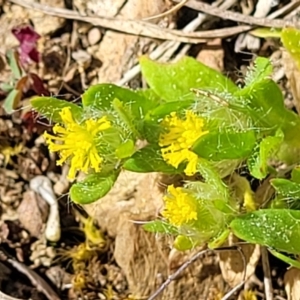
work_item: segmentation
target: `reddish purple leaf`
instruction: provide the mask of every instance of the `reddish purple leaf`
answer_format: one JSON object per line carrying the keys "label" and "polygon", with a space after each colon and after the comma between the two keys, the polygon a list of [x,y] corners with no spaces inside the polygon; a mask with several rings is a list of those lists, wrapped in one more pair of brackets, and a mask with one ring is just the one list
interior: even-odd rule
{"label": "reddish purple leaf", "polygon": [[37,42],[40,37],[40,35],[29,25],[20,25],[22,26],[13,27],[12,32],[16,38],[17,38],[20,43],[19,51],[22,64],[26,64],[32,62],[30,61],[39,62],[40,57],[39,53],[37,49]]}
{"label": "reddish purple leaf", "polygon": [[22,114],[22,123],[29,133],[37,132],[37,133],[41,134],[50,127],[49,123],[50,122],[45,119],[44,118],[42,122],[39,122],[38,120],[40,116],[36,111],[31,110]]}
{"label": "reddish purple leaf", "polygon": [[35,74],[31,72],[21,78],[16,84],[16,89],[21,91],[21,92],[25,94],[29,92],[29,91],[33,91],[35,95],[44,96],[50,96],[50,92],[45,88],[43,82],[38,75]]}
{"label": "reddish purple leaf", "polygon": [[50,96],[50,92],[45,88],[43,82],[39,76],[33,73],[30,73],[28,74],[32,82],[31,83],[31,89],[37,94],[35,95],[44,96]]}

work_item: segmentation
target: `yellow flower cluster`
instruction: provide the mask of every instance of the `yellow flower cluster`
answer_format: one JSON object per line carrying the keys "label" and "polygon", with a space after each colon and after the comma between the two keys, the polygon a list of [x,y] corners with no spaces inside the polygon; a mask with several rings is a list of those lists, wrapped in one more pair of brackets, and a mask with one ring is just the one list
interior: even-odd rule
{"label": "yellow flower cluster", "polygon": [[162,213],[162,214],[172,225],[179,226],[193,220],[197,220],[197,201],[192,195],[185,192],[183,188],[178,187],[176,188],[172,185],[168,187],[168,195],[164,196],[165,208]]}
{"label": "yellow flower cluster", "polygon": [[193,152],[190,149],[197,140],[202,136],[208,133],[208,131],[203,131],[204,124],[204,120],[191,111],[187,109],[184,121],[180,119],[174,111],[162,121],[162,125],[165,130],[160,136],[159,141],[159,145],[164,148],[161,149],[163,158],[167,163],[177,168],[181,162],[187,162],[187,165],[185,169],[185,173],[190,176],[196,174],[197,168],[198,156]]}
{"label": "yellow flower cluster", "polygon": [[[60,153],[60,160],[57,161],[57,165],[61,165],[68,160],[70,160],[70,169],[68,175],[68,179],[74,179],[77,171],[82,171],[86,173],[91,168],[98,172],[101,170],[101,166],[103,159],[99,154],[96,147],[98,136],[99,138],[99,133],[111,127],[110,123],[105,116],[97,120],[92,119],[88,119],[79,124],[73,118],[70,107],[64,107],[60,113],[63,125],[56,124],[53,129],[54,135],[49,134],[45,131],[44,136],[49,146],[49,150],[51,151]],[[60,143],[55,143],[55,141],[59,141]]]}

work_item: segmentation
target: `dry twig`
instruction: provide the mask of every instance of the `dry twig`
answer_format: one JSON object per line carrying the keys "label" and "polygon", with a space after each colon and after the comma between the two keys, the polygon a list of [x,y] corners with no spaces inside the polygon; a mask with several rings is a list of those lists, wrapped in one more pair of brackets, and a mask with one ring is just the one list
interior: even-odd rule
{"label": "dry twig", "polygon": [[[240,247],[230,246],[231,247],[227,247],[212,249],[208,249],[201,251],[197,253],[190,259],[183,264],[176,272],[169,276],[167,280],[163,283],[155,293],[150,296],[147,300],[153,300],[166,289],[169,284],[178,277],[178,275],[182,272],[198,259],[198,258],[202,256],[209,251],[228,251],[237,250],[241,255],[244,267],[245,270],[246,270],[246,262],[245,256],[241,248]],[[223,300],[227,300],[237,291],[244,285],[245,281],[246,271],[245,272],[244,273],[244,277],[242,282],[235,287],[227,294],[221,299]]]}
{"label": "dry twig", "polygon": [[[149,54],[149,57],[154,60],[156,60],[163,57],[162,61],[167,61],[173,53],[177,50],[181,43],[180,42],[172,41],[166,41],[160,45],[153,51]],[[138,64],[134,66],[124,74],[123,78],[116,83],[116,84],[121,86],[125,84],[141,72],[141,69],[139,64]],[[185,32],[193,31],[202,23],[203,19],[203,15],[199,14],[196,18],[191,21],[183,30]]]}
{"label": "dry twig", "polygon": [[266,300],[273,300],[273,292],[271,276],[269,261],[268,254],[268,249],[267,251],[266,247],[261,247],[262,262],[264,275],[264,284],[265,294]]}
{"label": "dry twig", "polygon": [[173,7],[167,11],[157,15],[148,17],[143,19],[144,21],[151,20],[159,18],[164,17],[173,13],[177,11],[186,4],[189,0],[183,0],[177,4]]}
{"label": "dry twig", "polygon": [[[236,53],[240,52],[241,50],[246,49],[253,51],[258,51],[260,48],[260,42],[261,40],[257,37],[250,35],[247,33],[243,33],[241,34],[240,34],[235,42],[235,46],[234,49]],[[274,0],[259,0],[256,4],[255,10],[253,16],[259,18],[263,18],[267,16],[270,11],[272,7],[272,1]]]}
{"label": "dry twig", "polygon": [[[207,13],[207,14],[216,16],[225,19],[248,24],[254,26],[258,26],[276,28],[293,27],[300,28],[300,22],[296,22],[289,20],[281,19],[259,18],[251,16],[247,16],[243,14],[226,10],[221,9],[205,3],[194,0],[191,0],[185,4],[185,5],[193,9]],[[289,5],[289,8],[291,5],[294,9],[300,5],[300,1],[296,1]],[[174,0],[175,2],[179,2],[178,0]]]}
{"label": "dry twig", "polygon": [[117,18],[101,16],[93,17],[95,16],[84,16],[74,11],[50,6],[31,1],[21,0],[8,0],[9,2],[31,9],[37,10],[49,15],[90,23],[90,24],[129,34],[165,40],[170,40],[179,42],[196,44],[205,42],[206,39],[219,38],[223,38],[235,35],[252,29],[252,27],[247,25],[239,26],[235,26],[227,28],[202,31],[198,32],[184,32],[180,30],[175,30],[162,28],[157,25],[143,21],[135,20],[128,20]]}
{"label": "dry twig", "polygon": [[[153,51],[148,55],[151,59],[155,60],[159,59],[160,61],[165,62],[169,60],[179,47],[181,43],[174,41],[166,41],[160,45]],[[208,15],[199,12],[198,16],[185,26],[182,31],[185,32],[191,32],[196,30],[206,19]],[[140,73],[141,69],[139,64],[134,66],[124,74],[122,79],[117,82],[116,84],[121,86],[124,85],[137,75]],[[237,0],[225,0],[220,6],[221,9],[227,9],[231,7]],[[174,59],[175,61],[185,54],[189,50],[190,45],[186,45]],[[214,5],[215,3],[211,4]]]}
{"label": "dry twig", "polygon": [[17,270],[28,278],[32,284],[36,287],[37,290],[41,292],[50,300],[60,300],[60,298],[59,297],[47,282],[35,272],[25,265],[10,257],[5,253],[3,249],[0,248],[0,259],[1,261],[5,261],[10,264],[13,268]]}

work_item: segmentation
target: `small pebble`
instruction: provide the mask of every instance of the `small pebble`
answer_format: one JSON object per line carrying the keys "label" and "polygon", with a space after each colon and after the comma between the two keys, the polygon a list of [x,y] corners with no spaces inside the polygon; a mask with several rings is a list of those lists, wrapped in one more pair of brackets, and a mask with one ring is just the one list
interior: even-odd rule
{"label": "small pebble", "polygon": [[99,28],[94,27],[90,29],[87,36],[88,41],[90,46],[94,45],[98,43],[102,37],[101,30],[100,32]]}

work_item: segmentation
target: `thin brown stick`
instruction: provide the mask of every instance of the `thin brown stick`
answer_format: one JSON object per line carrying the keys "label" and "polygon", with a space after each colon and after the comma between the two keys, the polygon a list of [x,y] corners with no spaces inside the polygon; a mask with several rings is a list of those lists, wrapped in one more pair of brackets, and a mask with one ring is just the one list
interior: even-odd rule
{"label": "thin brown stick", "polygon": [[179,274],[183,271],[200,257],[209,251],[211,250],[209,249],[207,249],[199,252],[186,262],[174,273],[168,277],[168,278],[159,288],[155,293],[150,296],[147,300],[154,300],[159,294],[163,292],[170,283],[177,278]]}
{"label": "thin brown stick", "polygon": [[148,17],[142,19],[145,21],[151,20],[159,18],[164,17],[173,13],[177,11],[186,4],[189,0],[183,0],[177,4],[173,7],[167,11],[163,12],[163,13]]}
{"label": "thin brown stick", "polygon": [[184,32],[180,30],[175,30],[162,28],[157,25],[143,21],[132,20],[128,20],[117,18],[101,16],[97,17],[91,16],[85,16],[81,15],[77,12],[67,9],[59,8],[46,5],[31,1],[23,0],[8,0],[9,2],[31,9],[37,10],[49,15],[51,15],[68,19],[77,20],[89,23],[93,25],[129,34],[165,40],[171,40],[186,43],[190,43],[194,44],[206,42],[206,39],[219,38],[223,38],[235,35],[252,29],[252,27],[247,25],[241,26],[236,26],[227,28],[210,30],[195,32]]}
{"label": "thin brown stick", "polygon": [[[205,3],[196,1],[195,0],[191,0],[185,4],[185,5],[193,9],[204,12],[208,14],[216,16],[225,19],[248,24],[254,26],[258,26],[276,28],[293,27],[300,28],[300,22],[296,22],[289,20],[280,19],[260,18],[255,17],[251,16],[247,16],[243,14],[226,10],[225,11],[218,8]],[[300,1],[294,1],[293,4],[293,8],[300,6]],[[175,2],[179,2],[178,0],[174,0]]]}
{"label": "thin brown stick", "polygon": [[1,246],[0,249],[0,261],[4,261],[8,263],[15,269],[27,277],[37,290],[41,292],[50,300],[59,300],[60,298],[48,283],[39,275],[33,270],[32,270],[24,264],[8,256],[2,248]]}
{"label": "thin brown stick", "polygon": [[[199,252],[195,254],[192,258],[185,262],[182,266],[178,268],[176,272],[169,276],[167,280],[163,283],[155,293],[150,296],[147,300],[153,300],[166,289],[169,284],[178,277],[178,275],[182,272],[198,259],[198,258],[202,256],[206,253],[210,251],[229,251],[236,250],[240,253],[242,258],[245,271],[243,277],[243,281],[234,288],[231,292],[223,297],[222,300],[226,300],[240,288],[242,287],[245,281],[246,273],[246,261],[245,256],[241,248],[240,247],[232,246],[227,246],[229,247],[225,247],[213,249],[207,249]],[[228,296],[229,295],[229,297],[225,297]]]}
{"label": "thin brown stick", "polygon": [[263,246],[261,247],[262,263],[264,275],[264,287],[266,300],[273,300],[273,291],[271,275],[270,268],[268,253],[268,251],[265,246],[264,248]]}
{"label": "thin brown stick", "polygon": [[220,299],[223,300],[227,300],[231,298],[236,292],[240,290],[245,283],[245,281],[243,281],[237,285],[225,295]]}
{"label": "thin brown stick", "polygon": [[[172,41],[165,41],[149,54],[149,57],[154,60],[160,60],[161,62],[165,62],[169,61],[180,45],[180,42]],[[203,22],[208,17],[210,17],[205,14],[199,12],[198,16],[185,26],[182,30],[184,32],[191,32],[196,30]],[[134,66],[123,75],[122,79],[117,82],[116,84],[121,86],[125,84],[133,78],[140,73],[141,69],[139,64]],[[223,9],[227,9],[231,7],[237,0],[226,0],[219,7]],[[181,52],[176,55],[175,61],[176,60],[183,56]],[[188,44],[185,46],[188,47],[192,45]],[[215,1],[212,5],[217,5]],[[183,48],[181,50],[187,50],[189,49]]]}
{"label": "thin brown stick", "polygon": [[284,19],[286,19],[288,18],[290,14],[294,13],[295,10],[296,12],[298,7],[299,9],[300,2],[298,1],[293,1],[278,9],[269,15],[268,14],[268,18],[274,19],[280,16],[284,16]]}
{"label": "thin brown stick", "polygon": [[[181,43],[180,42],[172,41],[166,41],[161,44],[153,51],[149,54],[149,57],[154,60],[164,58],[163,61],[167,61],[169,59],[165,57],[166,52],[170,52],[174,53]],[[116,83],[118,85],[122,86],[138,74],[140,73],[141,69],[140,65],[138,64],[137,64],[123,75],[123,78]],[[203,19],[199,14],[196,18],[189,23],[183,30],[185,32],[193,31],[202,23]]]}

